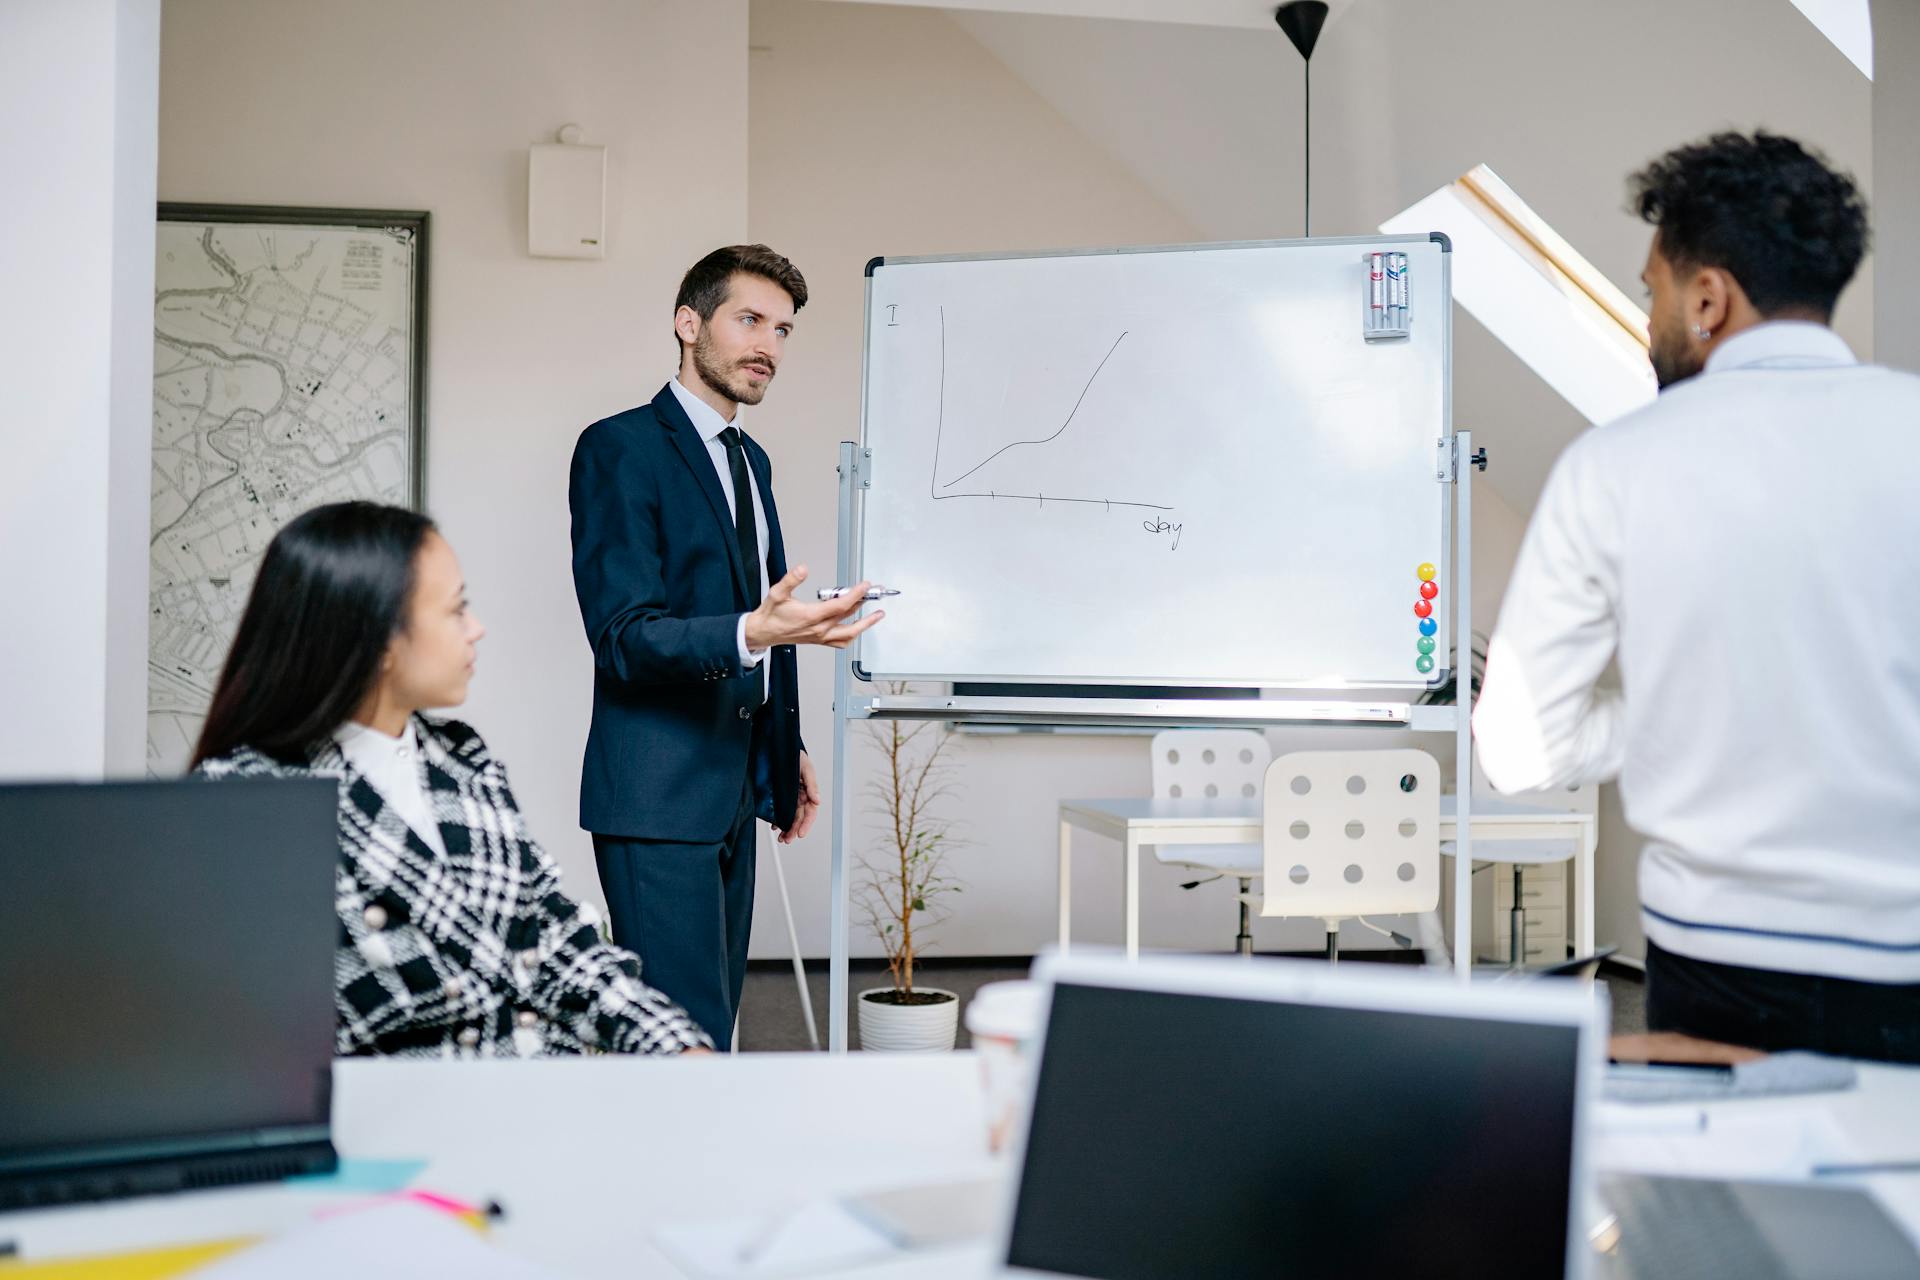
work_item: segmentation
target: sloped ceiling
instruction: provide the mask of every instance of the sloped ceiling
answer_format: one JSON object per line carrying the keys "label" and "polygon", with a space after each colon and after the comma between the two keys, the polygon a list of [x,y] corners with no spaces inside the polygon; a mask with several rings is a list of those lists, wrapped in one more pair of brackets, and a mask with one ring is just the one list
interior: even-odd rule
{"label": "sloped ceiling", "polygon": [[[1637,298],[1648,231],[1624,209],[1625,176],[1668,147],[1721,128],[1766,126],[1816,144],[1870,187],[1871,84],[1785,0],[1608,0],[1350,0],[1336,5],[1312,64],[1312,230],[1317,234],[1359,234],[1478,163],[1487,163],[1618,285]],[[1298,236],[1302,225],[1302,62],[1271,20],[1271,5],[1225,0],[1003,0],[945,6],[953,23],[1000,59],[1054,109],[1213,239]],[[1551,462],[1586,423],[1463,313],[1456,317],[1455,417],[1494,458],[1487,479],[1519,513],[1529,512]],[[1865,271],[1842,301],[1837,326],[1863,355],[1870,354],[1871,287]]]}

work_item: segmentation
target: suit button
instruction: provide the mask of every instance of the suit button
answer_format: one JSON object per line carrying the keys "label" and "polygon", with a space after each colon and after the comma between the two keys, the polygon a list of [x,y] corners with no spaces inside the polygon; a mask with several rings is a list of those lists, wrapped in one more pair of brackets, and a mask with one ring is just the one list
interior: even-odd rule
{"label": "suit button", "polygon": [[737,709],[740,720],[747,720],[751,719],[752,713],[748,707],[742,706]]}

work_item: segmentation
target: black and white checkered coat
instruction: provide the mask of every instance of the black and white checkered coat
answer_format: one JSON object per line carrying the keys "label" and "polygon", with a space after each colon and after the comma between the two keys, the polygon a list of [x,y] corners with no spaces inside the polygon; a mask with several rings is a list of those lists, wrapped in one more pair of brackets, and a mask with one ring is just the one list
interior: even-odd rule
{"label": "black and white checkered coat", "polygon": [[492,1057],[576,1053],[589,1048],[622,1053],[674,1053],[711,1042],[681,1008],[641,980],[639,958],[602,940],[594,911],[563,893],[556,865],[527,832],[501,762],[492,757],[478,733],[463,723],[415,716],[426,794],[447,851],[444,858],[428,847],[331,740],[315,749],[306,767],[290,766],[246,747],[199,767],[210,778],[257,775],[336,777],[341,781],[338,810],[341,857],[336,876],[336,911],[342,932],[335,962],[338,1054]]}

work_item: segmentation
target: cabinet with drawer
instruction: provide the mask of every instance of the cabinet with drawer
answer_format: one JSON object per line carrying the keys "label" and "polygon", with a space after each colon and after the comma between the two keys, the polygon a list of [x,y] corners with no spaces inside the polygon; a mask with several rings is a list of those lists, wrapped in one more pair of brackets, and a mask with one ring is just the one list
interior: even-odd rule
{"label": "cabinet with drawer", "polygon": [[[1551,964],[1569,956],[1569,912],[1568,863],[1521,864],[1518,891],[1523,927],[1524,952],[1521,958],[1524,964]],[[1496,863],[1476,875],[1476,881],[1488,881],[1484,886],[1475,884],[1475,954],[1499,964],[1511,957],[1511,922],[1516,890],[1514,865]]]}

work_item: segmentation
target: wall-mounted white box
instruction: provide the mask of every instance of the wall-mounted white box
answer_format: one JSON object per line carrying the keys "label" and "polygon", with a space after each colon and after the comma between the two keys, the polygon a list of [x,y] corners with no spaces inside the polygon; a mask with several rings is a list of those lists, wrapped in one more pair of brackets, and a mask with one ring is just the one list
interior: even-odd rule
{"label": "wall-mounted white box", "polygon": [[529,253],[533,256],[600,259],[605,257],[605,173],[606,151],[605,146],[559,143],[533,144],[529,157],[528,206]]}

